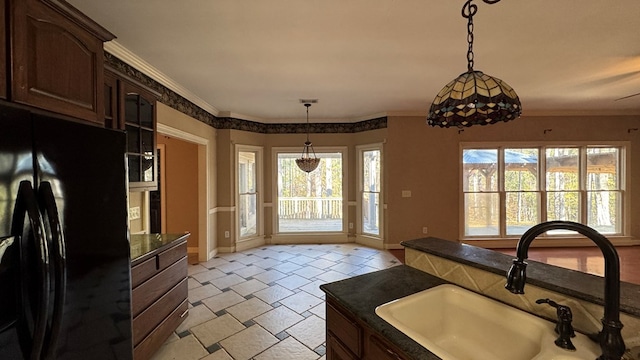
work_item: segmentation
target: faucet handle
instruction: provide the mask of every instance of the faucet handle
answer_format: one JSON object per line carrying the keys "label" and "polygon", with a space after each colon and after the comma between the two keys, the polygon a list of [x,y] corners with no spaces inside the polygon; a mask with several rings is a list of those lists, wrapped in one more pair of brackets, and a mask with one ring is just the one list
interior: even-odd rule
{"label": "faucet handle", "polygon": [[524,288],[526,280],[526,272],[527,264],[525,261],[518,258],[513,260],[513,263],[507,273],[507,281],[505,285],[505,288],[515,294],[524,294]]}
{"label": "faucet handle", "polygon": [[570,307],[558,304],[558,303],[548,298],[546,299],[540,299],[536,300],[537,305],[545,303],[557,309],[557,319],[555,331],[559,335],[555,342],[556,345],[564,349],[573,350],[577,350],[571,341],[571,337],[576,337],[572,324],[572,312]]}

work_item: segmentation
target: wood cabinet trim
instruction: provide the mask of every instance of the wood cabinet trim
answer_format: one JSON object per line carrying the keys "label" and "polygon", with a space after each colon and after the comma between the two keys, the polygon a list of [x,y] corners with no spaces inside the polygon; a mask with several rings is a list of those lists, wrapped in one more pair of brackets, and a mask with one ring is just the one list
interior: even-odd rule
{"label": "wood cabinet trim", "polygon": [[358,358],[353,355],[332,333],[327,332],[327,350],[326,352],[327,356],[327,360],[358,360]]}
{"label": "wood cabinet trim", "polygon": [[184,319],[188,314],[188,303],[186,298],[168,317],[137,346],[134,347],[134,360],[146,360],[151,358],[154,353],[164,342],[175,329]]}
{"label": "wood cabinet trim", "polygon": [[135,347],[147,336],[187,298],[188,290],[187,279],[185,278],[155,302],[133,319],[133,343]]}
{"label": "wood cabinet trim", "polygon": [[151,278],[132,290],[132,315],[135,317],[169,290],[183,279],[187,277],[187,258],[186,254],[183,258],[169,267],[155,275]]}
{"label": "wood cabinet trim", "polygon": [[144,84],[130,76],[105,63],[104,65],[105,71],[109,71],[117,77],[123,82],[129,83],[131,85],[139,88],[143,90],[149,94],[154,97],[155,100],[158,100],[162,98],[162,94],[159,92]]}
{"label": "wood cabinet trim", "polygon": [[[327,346],[327,360],[339,360],[343,359],[366,360],[401,360],[410,359],[396,346],[385,340],[383,336],[372,329],[369,325],[358,319],[350,312],[333,300],[327,297],[326,306]],[[359,332],[355,346],[354,341],[353,331],[347,330],[351,327],[356,327]],[[359,352],[354,351],[355,347]]]}
{"label": "wood cabinet trim", "polygon": [[8,88],[9,86],[7,82],[8,80],[7,75],[8,73],[10,60],[8,60],[7,53],[7,33],[8,29],[7,24],[7,4],[6,0],[0,0],[0,17],[1,21],[0,30],[0,98],[4,99],[8,99]]}
{"label": "wood cabinet trim", "polygon": [[155,256],[144,261],[139,263],[131,268],[131,274],[132,288],[135,288],[139,285],[153,276],[157,273],[157,260]]}
{"label": "wood cabinet trim", "polygon": [[184,319],[188,312],[188,286],[187,233],[136,260],[132,265],[132,292],[131,303],[133,320],[134,360],[146,360],[151,358],[153,354]]}
{"label": "wood cabinet trim", "polygon": [[326,317],[327,327],[344,346],[357,357],[362,356],[363,334],[363,328],[335,304],[327,302]]}
{"label": "wood cabinet trim", "polygon": [[183,243],[187,244],[187,240],[191,233],[185,233],[178,238],[173,241],[146,253],[138,257],[134,260],[132,260],[132,267],[134,267],[150,258],[155,256],[165,251],[168,251],[173,248],[182,245]]}
{"label": "wood cabinet trim", "polygon": [[60,13],[67,18],[86,31],[90,33],[104,42],[112,40],[116,38],[116,36],[100,25],[74,7],[64,0],[39,0],[46,4],[54,10]]}
{"label": "wood cabinet trim", "polygon": [[[104,124],[104,108],[103,41],[90,33],[62,13],[55,11],[47,4],[37,0],[15,0],[10,2],[10,56],[10,64],[11,84],[9,98],[13,101],[45,109],[86,120],[93,123]],[[55,33],[61,42],[69,46],[76,44],[75,60],[88,75],[76,74],[71,68],[51,69],[53,65],[46,61],[50,43],[43,41],[39,43],[42,47],[34,47],[31,41],[39,36],[50,38]],[[38,31],[38,27],[52,26],[60,30],[56,32]],[[61,50],[52,54],[53,59],[60,59],[68,54]],[[76,88],[58,86],[67,82]],[[70,68],[74,65],[58,61]],[[83,52],[87,53],[84,58],[78,56]],[[67,81],[60,81],[56,77],[62,77]]]}

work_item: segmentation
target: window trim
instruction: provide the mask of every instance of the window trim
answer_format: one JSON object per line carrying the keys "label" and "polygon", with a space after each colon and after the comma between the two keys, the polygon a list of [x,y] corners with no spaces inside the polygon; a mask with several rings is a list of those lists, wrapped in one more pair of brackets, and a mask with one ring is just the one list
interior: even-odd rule
{"label": "window trim", "polygon": [[[234,181],[235,210],[235,241],[236,243],[264,237],[264,193],[263,156],[264,148],[259,146],[235,144]],[[239,183],[239,152],[253,152],[256,156],[256,187],[255,191],[256,195],[256,233],[246,236],[241,236],[240,221],[240,210],[239,206],[240,202]]]}
{"label": "window trim", "polygon": [[[357,225],[357,237],[369,238],[383,241],[385,228],[384,225],[384,190],[385,186],[384,179],[384,143],[372,143],[374,144],[356,145],[357,163],[357,185],[356,213]],[[362,217],[363,213],[363,206],[362,195],[364,191],[363,186],[363,173],[364,169],[363,158],[364,151],[371,151],[377,149],[380,153],[380,188],[378,192],[379,200],[378,209],[379,235],[364,232],[364,225]]]}
{"label": "window trim", "polygon": [[316,154],[329,153],[342,153],[342,206],[343,210],[342,227],[342,231],[334,232],[279,232],[278,191],[278,154],[300,154],[301,147],[274,147],[271,149],[272,161],[272,199],[273,203],[272,212],[272,237],[278,244],[282,238],[288,238],[287,242],[324,242],[346,242],[348,233],[348,207],[349,161],[349,154],[347,146],[324,146],[320,147],[314,146],[314,150]]}
{"label": "window trim", "polygon": [[[620,234],[606,234],[607,238],[630,239],[631,227],[628,220],[631,207],[628,187],[630,170],[630,163],[629,154],[631,142],[627,141],[576,141],[504,142],[459,142],[459,170],[458,174],[459,188],[459,237],[462,242],[470,243],[486,247],[500,247],[509,246],[517,241],[522,235],[505,235],[506,218],[504,206],[504,197],[506,193],[502,184],[504,177],[502,151],[498,151],[498,192],[500,196],[500,234],[495,236],[465,236],[465,215],[463,167],[462,158],[464,149],[473,149],[541,148],[540,157],[545,156],[545,148],[552,147],[577,147],[581,148],[594,147],[620,147],[619,189],[622,196],[620,210]],[[553,241],[553,245],[560,246],[584,245],[583,238],[577,235],[553,234],[542,234],[538,237]],[[547,193],[546,186],[546,168],[544,162],[540,162],[538,171],[540,180],[538,184],[540,195],[540,219],[546,219],[547,212],[545,194]],[[584,181],[583,176],[586,171],[585,164],[580,164],[580,190],[581,201],[580,208],[582,213],[587,205],[583,198],[587,192],[582,183]],[[585,224],[587,219],[581,219]]]}

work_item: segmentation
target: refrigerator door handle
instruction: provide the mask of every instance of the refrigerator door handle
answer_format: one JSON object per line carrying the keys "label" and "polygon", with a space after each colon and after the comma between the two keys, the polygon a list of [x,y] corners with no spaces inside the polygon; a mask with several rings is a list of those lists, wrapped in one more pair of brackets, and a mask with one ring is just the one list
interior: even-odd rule
{"label": "refrigerator door handle", "polygon": [[51,256],[54,273],[54,287],[53,312],[51,316],[51,328],[45,341],[43,353],[46,359],[55,359],[55,350],[62,326],[63,313],[66,295],[66,281],[67,277],[66,268],[66,244],[53,191],[50,182],[44,181],[39,184],[39,198],[43,214],[47,221],[49,233],[51,234]]}
{"label": "refrigerator door handle", "polygon": [[[35,193],[29,181],[20,181],[12,222],[12,233],[19,238],[20,288],[21,309],[17,323],[20,340],[23,353],[33,360],[40,359],[47,325],[50,284],[50,269],[48,244],[45,231]],[[36,296],[35,313],[28,315],[31,310],[29,295],[29,284],[24,283],[28,268],[27,257],[29,236],[23,237],[25,214],[29,222],[29,228],[32,234],[36,251],[38,291]]]}

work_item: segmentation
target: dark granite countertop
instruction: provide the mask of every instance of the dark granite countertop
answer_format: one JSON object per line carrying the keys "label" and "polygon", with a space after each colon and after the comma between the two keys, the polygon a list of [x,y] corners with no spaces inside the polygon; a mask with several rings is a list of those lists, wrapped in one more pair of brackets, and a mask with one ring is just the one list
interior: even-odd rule
{"label": "dark granite countertop", "polygon": [[176,241],[179,241],[187,238],[191,234],[187,233],[182,234],[147,234],[131,235],[130,239],[131,263],[143,261],[146,255],[168,246]]}
{"label": "dark granite countertop", "polygon": [[376,307],[390,301],[410,295],[435,286],[447,283],[446,281],[405,265],[401,265],[388,269],[362,275],[319,286],[325,293],[384,338],[401,349],[409,356],[414,359],[436,360],[440,358],[429,351],[375,314]]}
{"label": "dark granite countertop", "polygon": [[[527,283],[576,298],[598,304],[604,305],[604,281],[602,277],[538,262],[531,260],[527,260]],[[491,250],[432,237],[401,242],[403,246],[475,267],[487,271],[505,276],[512,263],[514,257]],[[640,285],[621,282],[620,307],[621,311],[636,316],[640,316]]]}

